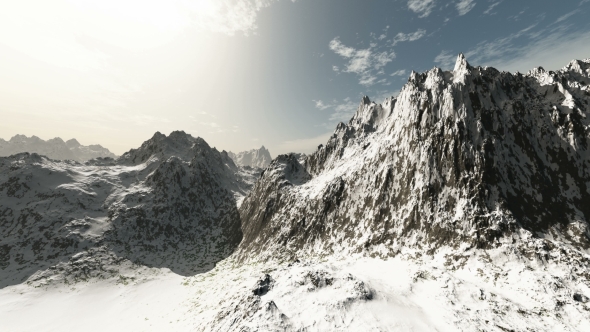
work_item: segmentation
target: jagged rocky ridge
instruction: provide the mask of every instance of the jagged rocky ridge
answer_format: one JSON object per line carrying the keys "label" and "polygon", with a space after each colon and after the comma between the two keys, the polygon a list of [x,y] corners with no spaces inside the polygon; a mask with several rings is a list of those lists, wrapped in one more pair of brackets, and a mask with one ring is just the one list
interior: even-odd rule
{"label": "jagged rocky ridge", "polygon": [[277,156],[240,207],[244,237],[237,256],[240,260],[292,259],[298,256],[321,256],[335,254],[362,253],[381,256],[395,255],[403,248],[414,248],[426,254],[444,246],[489,248],[524,237],[544,239],[539,245],[550,251],[556,242],[581,250],[590,248],[588,221],[590,217],[590,165],[589,145],[590,85],[590,59],[573,61],[563,69],[555,72],[537,68],[526,74],[501,72],[493,68],[472,67],[461,54],[452,72],[436,68],[421,74],[413,72],[398,96],[378,105],[364,96],[356,113],[348,124],[340,123],[327,143],[301,163],[292,155]]}
{"label": "jagged rocky ridge", "polygon": [[269,150],[263,146],[258,149],[253,149],[248,151],[244,151],[237,153],[228,152],[229,157],[233,160],[236,165],[242,166],[246,166],[256,168],[260,168],[264,169],[269,165],[272,160]]}
{"label": "jagged rocky ridge", "polygon": [[209,270],[218,261],[230,255],[242,238],[237,202],[246,194],[259,174],[237,167],[224,151],[220,152],[209,146],[202,138],[195,138],[183,132],[174,132],[167,136],[157,133],[139,148],[129,151],[116,160],[109,158],[98,158],[83,165],[75,162],[60,162],[35,154],[23,153],[7,157],[0,157],[0,288],[27,280],[40,281],[65,274],[84,279],[116,273],[115,266],[124,261],[151,267],[166,267],[179,274],[188,275]]}
{"label": "jagged rocky ridge", "polygon": [[82,145],[75,139],[71,139],[65,142],[59,137],[45,141],[36,136],[28,137],[24,135],[16,135],[7,141],[0,139],[0,156],[8,156],[24,152],[35,153],[46,156],[52,159],[59,160],[74,160],[80,162],[84,162],[91,159],[102,157],[116,158],[116,155],[100,145],[92,145],[86,146]]}

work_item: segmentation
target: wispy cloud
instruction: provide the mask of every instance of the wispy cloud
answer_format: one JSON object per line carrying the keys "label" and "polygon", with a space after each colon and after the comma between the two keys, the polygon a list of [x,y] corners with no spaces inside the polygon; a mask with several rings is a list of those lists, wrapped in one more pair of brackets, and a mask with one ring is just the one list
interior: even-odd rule
{"label": "wispy cloud", "polygon": [[515,43],[515,41],[522,37],[526,37],[529,33],[532,36],[537,36],[537,34],[532,34],[532,29],[536,27],[536,23],[527,27],[505,37],[499,38],[490,42],[484,41],[476,45],[477,46],[464,54],[469,59],[473,59],[475,63],[480,63],[494,59],[502,58],[509,54],[519,53],[522,46],[520,43]]}
{"label": "wispy cloud", "polygon": [[502,1],[498,1],[493,3],[483,12],[485,15],[493,15],[496,13],[491,11],[495,10],[493,9],[498,6]]}
{"label": "wispy cloud", "polygon": [[386,65],[390,62],[395,58],[395,53],[391,52],[387,52],[385,51],[379,53],[374,56],[374,65],[375,69],[380,69]]}
{"label": "wispy cloud", "polygon": [[343,100],[339,101],[334,99],[332,102],[325,102],[321,100],[313,100],[316,108],[323,111],[328,109],[332,112],[329,118],[330,122],[331,123],[326,125],[330,128],[333,126],[334,122],[348,121],[352,116],[357,109],[358,103],[351,100],[352,99],[348,97]]}
{"label": "wispy cloud", "polygon": [[[366,86],[372,85],[378,82],[378,77],[382,72],[382,68],[394,59],[396,55],[393,51],[379,51],[376,43],[367,48],[361,49],[356,49],[352,47],[345,46],[337,36],[329,44],[330,49],[334,52],[347,60],[347,63],[342,71],[345,72],[357,74],[359,77],[359,83]],[[333,66],[333,71],[340,71],[337,66]]]}
{"label": "wispy cloud", "polygon": [[402,76],[406,75],[406,71],[405,69],[403,70],[398,70],[392,73],[390,76]]}
{"label": "wispy cloud", "polygon": [[349,98],[345,98],[344,101],[334,106],[334,111],[330,117],[330,120],[335,121],[348,121],[356,111],[359,103],[353,101]]}
{"label": "wispy cloud", "polygon": [[555,24],[559,23],[566,20],[572,16],[579,12],[579,9],[576,9],[559,17],[554,23]]}
{"label": "wispy cloud", "polygon": [[[547,69],[555,70],[561,68],[573,59],[580,59],[587,58],[590,53],[590,32],[586,31],[572,31],[565,26],[562,26],[556,29],[548,30],[544,29],[539,32],[531,33],[532,38],[525,44],[520,40],[515,40],[513,50],[495,58],[482,58],[490,65],[507,70],[514,71],[518,70],[524,72],[540,65]],[[568,50],[566,53],[562,50]]]}
{"label": "wispy cloud", "polygon": [[[347,60],[347,62],[343,69],[335,65],[331,68],[336,72],[340,72],[353,73],[359,76],[359,84],[366,86],[371,86],[377,84],[389,85],[390,83],[383,77],[386,73],[384,68],[397,57],[393,47],[402,42],[412,42],[420,39],[426,35],[426,30],[422,29],[416,31],[411,33],[399,33],[389,40],[385,42],[380,41],[386,38],[377,37],[376,33],[371,34],[371,42],[368,48],[356,48],[345,45],[340,41],[339,37],[334,38],[329,44],[329,47],[333,52]],[[385,32],[390,27],[386,27]]]}
{"label": "wispy cloud", "polygon": [[354,56],[356,52],[355,48],[345,46],[340,42],[339,37],[337,37],[330,41],[329,46],[332,51],[341,56],[346,58],[350,58]]}
{"label": "wispy cloud", "polygon": [[456,59],[456,54],[455,54],[450,51],[446,50],[443,50],[435,57],[434,62],[436,63],[442,68],[446,69],[451,67],[453,66]]}
{"label": "wispy cloud", "polygon": [[460,16],[462,16],[466,14],[474,8],[476,4],[474,0],[459,0],[456,4],[456,8]]}
{"label": "wispy cloud", "polygon": [[314,104],[315,102],[315,107],[321,110],[324,110],[328,108],[331,108],[332,106],[331,104],[327,104],[321,100],[313,100]]}
{"label": "wispy cloud", "polygon": [[394,37],[393,42],[393,46],[400,42],[410,41],[415,41],[420,39],[426,34],[426,30],[420,29],[419,28],[416,32],[410,33],[399,33]]}
{"label": "wispy cloud", "polygon": [[407,5],[409,9],[418,14],[420,18],[426,17],[430,15],[435,6],[435,0],[408,0],[408,1]]}

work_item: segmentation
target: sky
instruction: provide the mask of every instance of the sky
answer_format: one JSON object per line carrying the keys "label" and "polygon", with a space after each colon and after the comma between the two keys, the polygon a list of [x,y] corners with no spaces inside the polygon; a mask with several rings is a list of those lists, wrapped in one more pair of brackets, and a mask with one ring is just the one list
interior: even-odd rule
{"label": "sky", "polygon": [[0,2],[0,138],[7,139],[18,133],[45,139],[60,137],[65,140],[75,137],[81,144],[100,144],[118,155],[139,146],[157,131],[167,134],[177,129],[201,137],[217,149],[237,152],[266,145],[273,156],[290,152],[311,152],[328,139],[338,122],[350,120],[364,94],[378,103],[396,94],[406,82],[411,71],[423,72],[435,66],[450,70],[459,52],[464,53],[471,65],[494,66],[500,70],[525,72],[539,65],[551,71],[563,67],[571,60],[590,58],[590,0],[454,0],[99,0],[20,0]]}

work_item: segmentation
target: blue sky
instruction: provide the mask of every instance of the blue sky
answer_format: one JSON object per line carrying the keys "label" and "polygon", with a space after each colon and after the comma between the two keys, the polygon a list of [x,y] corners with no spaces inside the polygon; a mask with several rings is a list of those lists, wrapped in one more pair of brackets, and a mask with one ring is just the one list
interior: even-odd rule
{"label": "blue sky", "polygon": [[536,66],[557,70],[571,60],[590,57],[590,0],[563,1],[413,0],[200,0],[104,1],[84,0],[24,0],[0,4],[0,127],[0,137],[6,139],[17,133],[36,136],[46,139],[58,136],[67,139],[74,137],[84,144],[101,144],[119,154],[140,144],[158,131],[182,130],[203,138],[219,149],[238,151],[266,145],[274,155],[291,151],[310,152],[319,144],[325,142],[339,121],[348,121],[364,94],[379,102],[400,90],[411,71],[424,71],[436,66],[450,70],[458,53],[463,52],[472,65],[493,66],[501,70],[525,72]]}

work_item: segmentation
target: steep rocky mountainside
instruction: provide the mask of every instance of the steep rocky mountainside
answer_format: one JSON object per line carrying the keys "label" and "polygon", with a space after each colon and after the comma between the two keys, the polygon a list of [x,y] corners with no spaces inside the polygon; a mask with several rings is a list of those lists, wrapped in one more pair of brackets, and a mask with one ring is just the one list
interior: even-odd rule
{"label": "steep rocky mountainside", "polygon": [[36,153],[40,155],[44,155],[52,159],[59,160],[73,160],[81,162],[100,157],[105,157],[116,158],[116,155],[112,153],[107,149],[99,145],[82,146],[76,139],[71,139],[65,142],[60,138],[55,138],[45,141],[36,136],[33,136],[29,138],[24,135],[16,135],[8,141],[0,139],[0,156],[8,156],[24,152],[32,153]]}
{"label": "steep rocky mountainside", "polygon": [[188,275],[209,270],[218,261],[230,255],[242,238],[237,201],[249,191],[258,173],[241,169],[224,153],[212,148],[201,138],[195,138],[183,132],[174,132],[167,136],[157,133],[139,148],[129,151],[118,159],[100,158],[84,164],[51,160],[37,154],[22,153],[9,157],[0,157],[0,287],[22,282],[32,275],[37,281],[65,273],[82,279],[115,273],[108,266],[125,261],[147,266],[166,267],[179,274]]}
{"label": "steep rocky mountainside", "polygon": [[229,152],[227,153],[230,157],[237,165],[242,166],[247,166],[256,168],[260,168],[264,169],[269,165],[272,160],[269,150],[263,146],[258,149],[254,149],[247,151],[243,151],[236,154]]}
{"label": "steep rocky mountainside", "polygon": [[241,260],[287,259],[302,256],[310,257],[334,254],[361,253],[391,257],[408,247],[423,253],[431,253],[444,246],[467,248],[495,248],[508,239],[536,238],[543,239],[539,245],[554,249],[556,243],[582,250],[590,248],[589,220],[590,216],[590,132],[590,60],[574,61],[557,73],[538,67],[526,74],[501,72],[493,68],[472,67],[461,54],[452,72],[436,68],[421,74],[413,72],[398,96],[377,104],[364,97],[356,113],[348,124],[340,123],[326,145],[321,147],[301,164],[295,156],[281,155],[273,161],[240,208],[244,235],[238,255]]}

